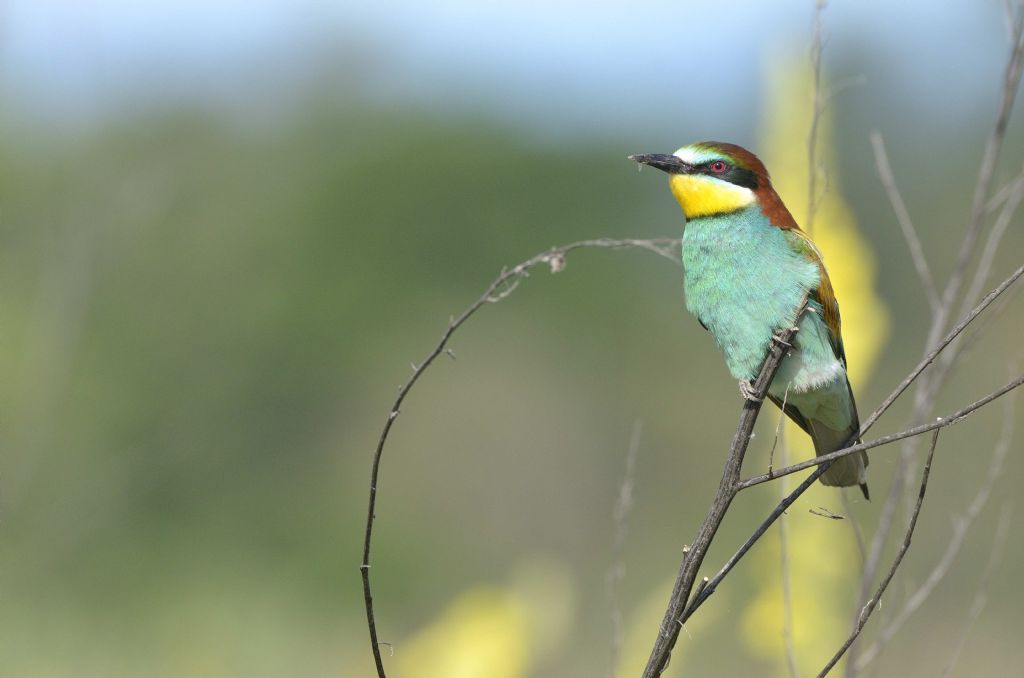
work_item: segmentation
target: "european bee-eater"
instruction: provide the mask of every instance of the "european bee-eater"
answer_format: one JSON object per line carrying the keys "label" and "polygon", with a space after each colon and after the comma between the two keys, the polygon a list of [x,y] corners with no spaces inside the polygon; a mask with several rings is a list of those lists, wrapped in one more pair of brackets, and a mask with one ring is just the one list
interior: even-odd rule
{"label": "european bee-eater", "polygon": [[[668,172],[670,188],[685,216],[682,254],[686,307],[711,334],[725,355],[726,364],[745,397],[753,397],[750,384],[756,377],[776,330],[798,324],[793,343],[768,390],[768,397],[812,438],[817,456],[841,449],[859,430],[859,418],[847,375],[839,309],[820,251],[799,227],[773,187],[765,166],[754,154],[732,143],[704,142],[684,146],[673,154],[649,154],[629,156],[635,161]],[[819,479],[830,487],[859,485],[866,499],[869,495],[866,480],[867,454],[862,452],[837,459]],[[797,320],[798,306],[807,295],[808,310]]]}

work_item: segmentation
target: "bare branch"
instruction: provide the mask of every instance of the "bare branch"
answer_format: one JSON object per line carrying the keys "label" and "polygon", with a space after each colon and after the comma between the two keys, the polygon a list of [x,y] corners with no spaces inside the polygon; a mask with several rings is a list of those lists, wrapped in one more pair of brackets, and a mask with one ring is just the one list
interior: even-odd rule
{"label": "bare branch", "polygon": [[937,311],[939,306],[939,296],[916,229],[896,184],[881,134],[876,130],[871,130],[870,139],[875,156],[876,168],[909,249],[911,258],[919,277],[927,299],[933,313]]}
{"label": "bare branch", "polygon": [[682,621],[686,621],[714,592],[717,586],[746,554],[753,545],[767,530],[828,468],[832,461],[817,467],[800,485],[782,500],[754,532],[726,562],[722,567],[709,581],[702,591],[695,596],[683,615]]}
{"label": "bare branch", "polygon": [[421,376],[446,349],[453,334],[485,304],[501,301],[515,289],[515,285],[535,267],[541,264],[548,264],[554,274],[564,268],[567,254],[580,248],[645,249],[679,263],[676,254],[682,242],[678,239],[609,239],[605,238],[580,241],[545,251],[509,269],[503,269],[501,273],[487,288],[482,295],[459,315],[450,320],[439,341],[422,362],[413,365],[413,374],[401,388],[388,413],[372,459],[369,496],[362,562],[360,566],[368,628],[378,676],[384,678],[385,674],[376,627],[369,573],[371,565],[370,558],[380,464],[385,446],[393,424],[400,414],[403,402]]}
{"label": "bare branch", "polygon": [[[860,523],[856,520],[847,521],[851,527],[855,543],[857,547],[861,566],[863,568],[867,559],[867,551],[864,537]],[[844,490],[841,494],[841,499],[843,510],[846,515],[853,515],[853,506],[848,492]]]}
{"label": "bare branch", "polygon": [[1015,182],[991,230],[987,239],[973,279],[965,295],[962,305],[961,313],[978,298],[990,275],[994,259],[1002,239],[1009,225],[1012,221],[1024,197],[1024,174]]}
{"label": "bare branch", "polygon": [[[902,455],[894,472],[891,490],[888,494],[884,503],[874,537],[872,541],[862,570],[859,594],[857,598],[858,604],[853,622],[855,625],[860,613],[869,598],[875,575],[880,568],[887,539],[895,520],[899,503],[909,466]],[[858,654],[858,645],[856,641],[849,649],[849,657],[845,666],[845,677],[851,678],[857,674],[856,661]]]}
{"label": "bare branch", "polygon": [[[785,659],[790,678],[798,678],[799,674],[793,635],[793,627],[794,621],[792,599],[789,553],[788,524],[785,519],[780,519],[779,524],[780,552],[780,568],[783,608],[783,616],[782,633]],[[788,451],[786,440],[783,438],[781,452],[783,466],[788,463]],[[780,499],[785,499],[787,482],[782,480],[779,484],[781,494]]]}
{"label": "bare branch", "polygon": [[985,296],[977,306],[954,327],[945,337],[938,341],[917,366],[897,387],[869,417],[862,426],[861,434],[867,431],[888,408],[924,370],[946,346],[947,346],[982,312],[1024,274],[1024,264],[1007,277],[1004,281]]}
{"label": "bare branch", "polygon": [[823,13],[827,5],[827,0],[816,0],[811,51],[812,85],[812,116],[808,139],[809,181],[808,205],[804,228],[806,232],[813,233],[814,218],[817,206],[817,180],[820,169],[817,158],[817,148],[818,130],[823,107],[823,99],[821,89],[821,68],[824,36]]}
{"label": "bare branch", "polygon": [[932,463],[940,431],[937,428],[933,434],[929,453],[925,464],[917,501],[908,527],[898,553],[889,571],[879,586],[875,594],[863,609],[850,636],[821,671],[817,678],[827,675],[857,638],[871,615],[877,606],[908,551],[921,509],[926,491]]}
{"label": "bare branch", "polygon": [[1014,22],[1013,9],[1010,0],[1002,0],[1002,6],[1004,14],[1004,20],[1009,40],[1012,42],[1014,37]]}
{"label": "bare branch", "polygon": [[[788,400],[788,395],[791,383],[788,383],[785,390],[782,401],[782,405],[779,409],[779,413],[772,445],[769,452],[768,472],[771,476],[774,462],[774,454],[778,444],[783,434],[783,425],[785,421],[785,410]],[[786,459],[784,456],[783,465],[787,463]]]}
{"label": "bare branch", "polygon": [[[766,393],[789,345],[797,330],[795,326],[779,331],[770,346],[757,378],[752,386],[755,399],[745,399],[716,496],[691,545],[685,548],[680,568],[657,639],[643,674],[644,678],[653,678],[661,674],[667,665],[680,630],[687,617],[686,605],[701,565],[713,538],[738,490],[737,486],[745,453]],[[794,323],[798,322],[806,309],[806,297],[800,304]],[[708,595],[710,582],[695,599]]]}
{"label": "bare branch", "polygon": [[1000,208],[1003,203],[1007,200],[1019,180],[1024,178],[1024,172],[1021,172],[1004,183],[998,190],[993,193],[986,206],[986,216],[990,215]]}
{"label": "bare branch", "polygon": [[[962,301],[961,308],[966,309],[979,295],[982,287],[990,275],[993,263],[1001,241],[1024,197],[1024,171],[1012,185],[1000,212],[986,240],[981,256],[970,285]],[[937,363],[934,375],[928,385],[930,398],[934,398],[949,372],[953,369],[956,360],[968,346],[964,339],[957,339]]]}

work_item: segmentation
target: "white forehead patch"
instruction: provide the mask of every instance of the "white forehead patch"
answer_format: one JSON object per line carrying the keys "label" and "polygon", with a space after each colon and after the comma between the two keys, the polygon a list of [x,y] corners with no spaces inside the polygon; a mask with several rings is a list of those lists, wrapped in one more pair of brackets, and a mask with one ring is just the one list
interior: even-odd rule
{"label": "white forehead patch", "polygon": [[693,165],[698,165],[713,159],[722,157],[715,152],[700,148],[696,148],[692,146],[684,146],[676,151],[673,155],[686,163]]}

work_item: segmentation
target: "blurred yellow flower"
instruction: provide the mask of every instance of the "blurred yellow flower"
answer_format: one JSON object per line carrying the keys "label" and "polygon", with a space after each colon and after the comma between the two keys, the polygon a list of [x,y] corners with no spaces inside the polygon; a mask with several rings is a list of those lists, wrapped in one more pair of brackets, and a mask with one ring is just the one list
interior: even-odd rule
{"label": "blurred yellow flower", "polygon": [[483,585],[473,587],[457,595],[439,615],[411,638],[394,647],[398,678],[521,678],[528,675],[532,667],[562,644],[572,624],[575,601],[571,574],[563,563],[544,558],[536,558],[514,567],[508,586],[502,587]]}
{"label": "blurred yellow flower", "polygon": [[[854,597],[858,590],[860,563],[851,521],[858,519],[854,514],[843,520],[831,520],[808,512],[810,508],[823,506],[841,514],[839,491],[815,483],[787,513],[792,612],[792,640],[798,671],[802,674],[816,672],[849,633]],[[842,328],[851,384],[856,394],[873,369],[890,330],[888,309],[876,290],[876,262],[870,246],[859,233],[854,215],[842,197],[831,118],[827,106],[819,120],[816,156],[821,173],[817,179],[812,237],[822,253],[842,311]],[[811,70],[805,59],[773,59],[759,146],[760,155],[773,172],[773,184],[801,227],[806,227],[809,198],[808,142],[813,108]],[[780,569],[781,554],[778,530],[755,554],[759,566],[750,569],[756,578],[758,592],[743,615],[742,626],[747,645],[756,654],[775,663],[777,675],[788,675],[783,643],[783,602]],[[814,450],[808,437],[788,420],[783,438],[794,461],[811,457]],[[789,487],[786,477],[780,481],[783,489]]]}

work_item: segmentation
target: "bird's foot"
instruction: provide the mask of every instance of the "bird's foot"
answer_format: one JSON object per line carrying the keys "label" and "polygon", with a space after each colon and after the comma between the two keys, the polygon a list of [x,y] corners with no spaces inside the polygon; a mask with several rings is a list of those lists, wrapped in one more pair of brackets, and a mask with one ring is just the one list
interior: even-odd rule
{"label": "bird's foot", "polygon": [[738,383],[741,396],[746,400],[753,402],[761,402],[763,398],[757,397],[756,391],[751,381],[749,380],[740,380]]}
{"label": "bird's foot", "polygon": [[778,335],[772,334],[772,341],[776,343],[785,347],[791,348],[793,345],[791,342],[783,341]]}

